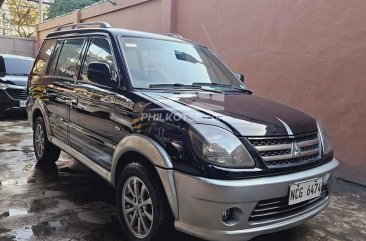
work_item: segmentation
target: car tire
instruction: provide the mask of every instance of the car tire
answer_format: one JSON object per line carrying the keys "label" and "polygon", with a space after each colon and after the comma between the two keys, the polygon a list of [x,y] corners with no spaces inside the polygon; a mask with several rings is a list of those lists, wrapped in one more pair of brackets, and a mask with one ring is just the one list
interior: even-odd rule
{"label": "car tire", "polygon": [[59,158],[61,150],[56,146],[50,142],[49,141],[47,137],[47,133],[44,122],[42,117],[38,117],[34,123],[33,140],[36,159],[37,159],[38,163],[42,164],[46,164],[55,163]]}
{"label": "car tire", "polygon": [[125,237],[128,241],[155,241],[166,240],[172,234],[173,228],[173,217],[161,183],[154,171],[137,162],[132,162],[126,166],[119,177],[117,187],[117,198],[116,196],[118,212],[122,230]]}

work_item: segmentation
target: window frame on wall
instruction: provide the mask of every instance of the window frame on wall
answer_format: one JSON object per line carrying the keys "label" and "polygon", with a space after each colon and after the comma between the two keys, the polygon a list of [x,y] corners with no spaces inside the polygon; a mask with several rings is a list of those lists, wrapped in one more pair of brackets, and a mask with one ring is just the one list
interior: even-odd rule
{"label": "window frame on wall", "polygon": [[[116,83],[116,87],[118,85],[120,81],[119,74],[119,70],[118,65],[114,51],[113,45],[109,37],[109,35],[105,34],[94,34],[96,35],[89,36],[87,43],[85,47],[81,63],[80,64],[79,72],[77,78],[77,82],[101,85],[102,84],[98,84],[91,81],[90,80],[86,81],[82,79],[83,72],[85,68],[88,68],[85,65],[87,57],[88,57],[89,49],[95,39],[102,39],[107,41],[110,49],[110,51],[112,58],[112,63],[114,66],[112,77],[116,77],[111,79],[111,81]],[[108,87],[109,86],[103,85],[102,86]],[[112,68],[110,68],[111,70],[112,72]]]}

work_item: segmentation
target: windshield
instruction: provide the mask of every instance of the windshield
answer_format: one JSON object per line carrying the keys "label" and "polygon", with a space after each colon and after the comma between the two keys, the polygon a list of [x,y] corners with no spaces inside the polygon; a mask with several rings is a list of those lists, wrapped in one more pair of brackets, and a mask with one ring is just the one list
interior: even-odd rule
{"label": "windshield", "polygon": [[150,88],[157,87],[161,88],[194,86],[198,85],[203,86],[209,86],[213,88],[233,88],[246,89],[245,85],[229,70],[217,56],[208,49],[204,47],[187,43],[182,43],[170,41],[151,39],[127,37],[123,37],[121,40],[125,56],[131,77],[132,86],[136,88]]}
{"label": "windshield", "polygon": [[[15,75],[29,75],[30,72],[33,64],[33,61],[30,60],[18,59],[4,58],[3,60],[5,64],[1,69],[0,67],[0,71],[2,74]],[[4,67],[5,65],[5,69],[3,69]]]}

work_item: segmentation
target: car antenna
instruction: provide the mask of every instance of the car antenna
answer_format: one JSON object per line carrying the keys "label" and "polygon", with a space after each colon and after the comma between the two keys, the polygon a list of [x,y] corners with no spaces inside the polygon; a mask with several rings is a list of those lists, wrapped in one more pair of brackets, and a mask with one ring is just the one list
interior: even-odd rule
{"label": "car antenna", "polygon": [[208,33],[202,21],[201,20],[201,25],[209,41],[212,46],[213,49],[217,55],[218,55],[217,51]]}

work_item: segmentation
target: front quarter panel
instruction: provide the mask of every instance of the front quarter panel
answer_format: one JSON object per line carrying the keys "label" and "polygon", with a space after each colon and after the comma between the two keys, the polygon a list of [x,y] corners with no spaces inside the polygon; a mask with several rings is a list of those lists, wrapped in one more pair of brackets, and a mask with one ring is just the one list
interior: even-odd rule
{"label": "front quarter panel", "polygon": [[111,178],[107,178],[112,180],[112,185],[115,186],[118,180],[116,175],[118,172],[118,167],[120,163],[124,161],[122,157],[125,154],[129,152],[135,152],[140,154],[144,156],[154,165],[157,172],[162,182],[169,203],[173,214],[178,219],[178,204],[176,191],[173,174],[173,166],[171,161],[168,155],[162,147],[156,142],[152,139],[148,137],[142,135],[136,134],[131,134],[123,139],[117,146],[113,156],[111,175]]}

